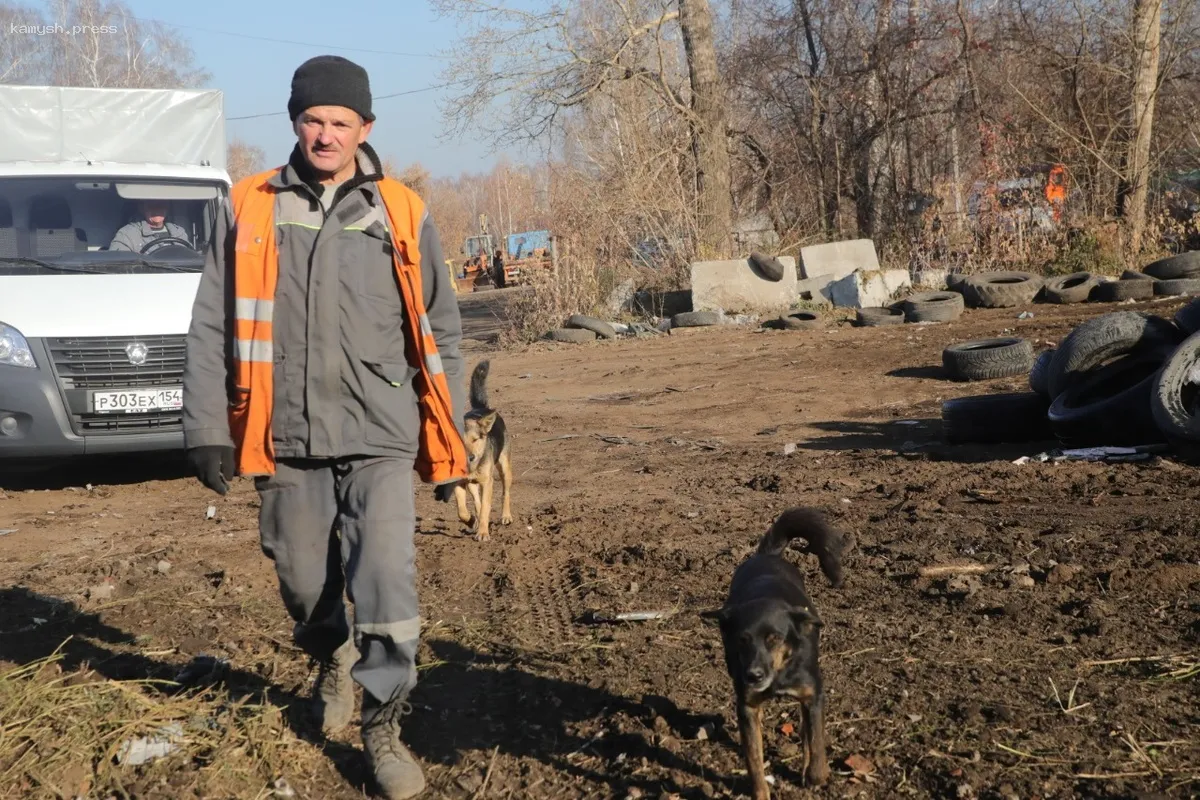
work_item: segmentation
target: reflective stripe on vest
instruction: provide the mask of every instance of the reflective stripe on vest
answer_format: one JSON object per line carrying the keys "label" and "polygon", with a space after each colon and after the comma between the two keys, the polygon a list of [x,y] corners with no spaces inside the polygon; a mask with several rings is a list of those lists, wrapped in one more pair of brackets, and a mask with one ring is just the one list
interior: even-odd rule
{"label": "reflective stripe on vest", "polygon": [[[275,472],[272,426],[273,402],[273,314],[278,265],[275,231],[275,190],[268,182],[281,167],[247,177],[232,188],[236,242],[234,264],[235,314],[234,373],[238,393],[230,407],[230,428],[237,450],[238,472],[243,475],[269,475]],[[413,379],[421,417],[416,470],[424,482],[441,483],[467,476],[466,452],[455,422],[451,395],[442,362],[424,304],[418,238],[424,219],[424,204],[417,195],[394,179],[384,178],[376,183],[389,220],[393,245],[393,260],[405,310],[405,341],[407,361],[417,372]]]}

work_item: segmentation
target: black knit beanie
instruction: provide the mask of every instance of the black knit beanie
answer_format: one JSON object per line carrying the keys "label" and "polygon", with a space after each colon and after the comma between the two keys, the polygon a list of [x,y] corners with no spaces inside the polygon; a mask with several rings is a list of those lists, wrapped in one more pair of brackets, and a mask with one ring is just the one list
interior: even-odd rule
{"label": "black knit beanie", "polygon": [[375,119],[370,107],[372,101],[368,75],[362,67],[340,56],[324,55],[309,59],[297,68],[293,76],[288,107],[290,117],[293,122],[304,110],[316,106],[339,106],[349,108],[362,116],[367,123]]}

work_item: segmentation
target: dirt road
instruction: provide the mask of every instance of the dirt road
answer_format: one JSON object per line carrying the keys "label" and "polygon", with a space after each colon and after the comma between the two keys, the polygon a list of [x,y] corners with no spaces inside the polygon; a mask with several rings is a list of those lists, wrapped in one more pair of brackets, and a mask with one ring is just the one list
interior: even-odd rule
{"label": "dirt road", "polygon": [[499,290],[491,289],[461,295],[459,302],[460,311],[463,321],[463,330],[464,338],[481,342],[494,342],[507,325],[504,314],[508,304],[515,298],[529,291],[524,287],[515,287]]}
{"label": "dirt road", "polygon": [[[1116,465],[1010,463],[1039,447],[951,447],[940,444],[939,402],[951,396],[1025,388],[1020,378],[967,385],[940,378],[940,351],[947,343],[1012,331],[1045,346],[1082,319],[1114,307],[1033,307],[1034,319],[1017,320],[1015,311],[975,311],[948,325],[791,332],[716,330],[652,339],[492,353],[492,393],[515,436],[515,524],[476,544],[423,486],[417,495],[423,632],[421,676],[405,735],[428,768],[432,798],[740,797],[747,792],[718,636],[698,612],[718,606],[730,575],[777,513],[796,503],[821,506],[855,540],[844,588],[834,591],[806,559],[812,595],[821,614],[833,782],[815,793],[798,788],[797,707],[781,703],[767,711],[767,754],[777,797],[1090,798],[1189,797],[1200,790],[1200,473],[1168,460]],[[327,743],[304,721],[300,699],[314,674],[293,647],[271,568],[257,547],[255,494],[245,481],[223,498],[157,465],[134,473],[110,467],[0,494],[0,571],[0,666],[35,664],[60,648],[67,674],[88,664],[95,675],[64,682],[51,667],[0,681],[0,793],[5,797],[269,797],[280,778],[301,798],[359,798],[365,779],[354,733]],[[171,719],[196,733],[174,755],[138,768],[113,763],[120,744]],[[100,680],[171,679],[194,656],[226,658],[214,687],[198,698]],[[995,565],[995,571],[962,583],[915,577],[918,566],[964,559]],[[661,622],[591,625],[588,613],[669,610]],[[1169,317],[1178,303],[1142,305]],[[473,341],[471,363],[486,352]]]}

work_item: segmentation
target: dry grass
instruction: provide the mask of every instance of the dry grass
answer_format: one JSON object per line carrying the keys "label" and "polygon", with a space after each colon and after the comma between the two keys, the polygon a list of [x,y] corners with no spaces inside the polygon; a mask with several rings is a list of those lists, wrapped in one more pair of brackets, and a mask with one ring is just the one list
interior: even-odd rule
{"label": "dry grass", "polygon": [[[0,673],[0,797],[51,798],[99,797],[179,798],[184,796],[258,798],[291,796],[283,786],[305,786],[326,759],[316,748],[297,739],[287,727],[280,708],[232,700],[222,692],[169,694],[176,684],[150,681],[112,681],[89,670],[63,672],[57,655]],[[123,745],[136,738],[162,736],[168,725],[183,733],[169,738],[178,745],[172,753],[139,766],[120,763]]]}
{"label": "dry grass", "polygon": [[550,270],[534,272],[530,277],[530,292],[516,296],[506,307],[506,321],[509,326],[505,344],[531,343],[552,329],[562,327],[566,317],[574,313],[591,312],[600,301],[602,289],[598,271],[580,264],[572,259],[562,259],[557,274]]}
{"label": "dry grass", "polygon": [[1140,665],[1148,670],[1152,680],[1164,681],[1187,680],[1200,676],[1200,653],[1162,656],[1120,658],[1101,661],[1087,662],[1086,666],[1095,667],[1122,665]]}

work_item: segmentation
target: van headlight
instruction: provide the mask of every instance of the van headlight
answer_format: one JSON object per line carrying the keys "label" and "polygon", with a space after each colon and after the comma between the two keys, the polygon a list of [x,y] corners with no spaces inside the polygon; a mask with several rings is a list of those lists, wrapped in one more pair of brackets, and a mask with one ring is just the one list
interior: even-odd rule
{"label": "van headlight", "polygon": [[35,368],[36,364],[30,347],[24,336],[16,328],[0,322],[0,365]]}

